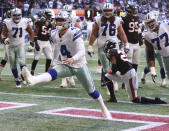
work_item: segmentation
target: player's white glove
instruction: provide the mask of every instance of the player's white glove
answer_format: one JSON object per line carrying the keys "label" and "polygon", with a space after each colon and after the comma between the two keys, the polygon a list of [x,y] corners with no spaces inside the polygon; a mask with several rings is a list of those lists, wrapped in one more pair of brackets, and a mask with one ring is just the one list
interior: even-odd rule
{"label": "player's white glove", "polygon": [[94,53],[93,49],[91,45],[89,45],[88,48],[88,54],[91,58]]}
{"label": "player's white glove", "polygon": [[155,79],[157,76],[156,72],[155,67],[150,67],[151,77],[152,75],[152,80],[155,84]]}
{"label": "player's white glove", "polygon": [[4,44],[7,45],[9,44],[9,39],[7,38],[6,37],[3,41]]}
{"label": "player's white glove", "polygon": [[129,44],[130,43],[126,43],[124,47],[124,51],[126,54],[130,51]]}

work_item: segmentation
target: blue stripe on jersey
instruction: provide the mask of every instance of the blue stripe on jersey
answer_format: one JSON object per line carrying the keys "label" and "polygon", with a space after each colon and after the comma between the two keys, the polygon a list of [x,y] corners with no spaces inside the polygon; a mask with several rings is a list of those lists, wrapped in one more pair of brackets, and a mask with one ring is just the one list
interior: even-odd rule
{"label": "blue stripe on jersey", "polygon": [[73,35],[74,39],[80,32],[81,34],[81,30],[80,30]]}
{"label": "blue stripe on jersey", "polygon": [[73,41],[74,41],[79,38],[82,34],[82,32],[80,32],[80,34],[75,36],[73,39]]}

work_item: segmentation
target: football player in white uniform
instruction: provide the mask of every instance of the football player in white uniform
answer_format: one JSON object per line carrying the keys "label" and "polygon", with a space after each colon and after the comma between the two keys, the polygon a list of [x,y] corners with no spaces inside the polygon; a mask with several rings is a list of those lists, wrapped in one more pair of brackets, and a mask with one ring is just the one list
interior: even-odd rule
{"label": "football player in white uniform", "polygon": [[[73,15],[72,12],[72,6],[68,5],[64,5],[62,10],[64,11],[68,11],[66,12],[70,13],[72,21],[72,25],[70,26],[76,27],[80,29],[81,28],[78,21],[78,17]],[[60,87],[65,88],[67,87],[67,80],[68,80],[72,87],[73,86],[74,87],[75,86],[75,82],[73,76],[69,76],[71,77],[62,78],[61,84]]]}
{"label": "football player in white uniform", "polygon": [[148,29],[148,30],[144,35],[145,39],[146,51],[148,62],[149,67],[151,72],[153,81],[155,81],[156,73],[155,68],[154,53],[154,49],[158,51],[162,57],[163,59],[164,64],[166,73],[169,78],[169,65],[168,67],[169,59],[169,23],[164,23],[158,24],[157,19],[158,21],[159,14],[156,13],[156,11],[152,11],[146,15],[146,17],[145,24]]}
{"label": "football player in white uniform", "polygon": [[23,67],[26,66],[25,52],[25,35],[28,31],[29,35],[29,37],[32,43],[34,39],[33,38],[34,36],[31,28],[29,24],[28,23],[27,19],[23,18],[22,17],[22,13],[20,9],[16,8],[14,8],[11,13],[11,19],[7,20],[2,29],[2,31],[1,35],[2,41],[6,46],[5,46],[7,53],[8,58],[10,63],[10,67],[16,82],[16,86],[17,88],[21,88],[21,84],[19,79],[17,67],[17,62],[19,59],[19,62],[21,70],[22,70]]}
{"label": "football player in white uniform", "polygon": [[112,81],[113,80],[120,82],[121,82],[125,83],[125,87],[128,94],[129,99],[134,103],[151,104],[167,104],[166,102],[157,97],[154,99],[152,99],[144,97],[139,97],[137,96],[138,84],[138,80],[136,71],[132,65],[131,61],[130,63],[125,53],[117,48],[115,49],[116,42],[112,42],[112,40],[108,40],[105,45],[104,47],[104,51],[111,64],[111,69],[106,75],[106,76],[109,80],[108,82]]}
{"label": "football player in white uniform", "polygon": [[[106,73],[110,68],[109,63],[103,50],[103,47],[106,41],[111,39],[117,42],[118,41],[117,34],[119,34],[119,35],[122,40],[124,44],[124,49],[127,53],[127,50],[129,50],[128,45],[129,47],[128,42],[122,26],[122,20],[118,17],[114,15],[114,10],[115,10],[114,6],[110,3],[106,3],[103,7],[102,14],[100,17],[95,17],[97,18],[93,26],[92,32],[90,38],[88,49],[88,53],[91,57],[94,52],[92,46],[97,37],[98,55],[99,59],[101,62],[103,69],[104,72]],[[113,83],[110,83],[110,82],[106,84],[108,88],[110,93],[110,97],[109,102],[117,102],[117,100],[116,100],[113,87]]]}
{"label": "football player in white uniform", "polygon": [[55,36],[54,43],[55,41],[58,47],[55,51],[55,58],[57,61],[59,54],[59,52],[61,52],[61,56],[63,59],[62,63],[59,64],[48,70],[48,72],[36,76],[32,76],[26,67],[22,69],[22,73],[27,82],[31,85],[34,85],[41,82],[48,82],[54,80],[58,77],[62,77],[61,78],[70,76],[75,75],[79,81],[85,89],[90,96],[98,102],[106,119],[111,119],[111,116],[108,110],[104,104],[101,94],[96,90],[93,81],[91,74],[87,66],[87,64],[85,56],[85,49],[83,40],[81,30],[75,27],[70,27],[71,22],[69,13],[65,11],[61,11],[56,17],[56,24],[57,32]]}

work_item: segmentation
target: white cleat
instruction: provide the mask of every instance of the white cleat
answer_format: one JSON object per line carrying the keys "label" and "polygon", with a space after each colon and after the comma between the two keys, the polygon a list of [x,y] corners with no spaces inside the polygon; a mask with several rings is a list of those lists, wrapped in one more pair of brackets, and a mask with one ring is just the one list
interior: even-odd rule
{"label": "white cleat", "polygon": [[62,88],[66,88],[67,86],[67,82],[66,78],[62,78],[62,82],[60,86]]}
{"label": "white cleat", "polygon": [[166,88],[167,86],[166,80],[164,79],[162,79],[161,87],[162,87]]}
{"label": "white cleat", "polygon": [[15,80],[16,84],[16,88],[21,88],[21,82],[19,78],[16,78]]}
{"label": "white cleat", "polygon": [[16,88],[21,88],[21,83],[20,85],[16,85]]}
{"label": "white cleat", "polygon": [[71,86],[75,86],[75,82],[73,76],[69,77],[68,76],[68,81],[69,81]]}
{"label": "white cleat", "polygon": [[102,112],[104,116],[104,119],[109,120],[113,119],[112,118],[111,113],[107,110],[109,109],[105,108],[101,110],[103,111]]}
{"label": "white cleat", "polygon": [[24,79],[29,86],[32,86],[36,84],[35,81],[34,75],[33,77],[27,67],[23,67],[22,70],[22,74],[24,78]]}

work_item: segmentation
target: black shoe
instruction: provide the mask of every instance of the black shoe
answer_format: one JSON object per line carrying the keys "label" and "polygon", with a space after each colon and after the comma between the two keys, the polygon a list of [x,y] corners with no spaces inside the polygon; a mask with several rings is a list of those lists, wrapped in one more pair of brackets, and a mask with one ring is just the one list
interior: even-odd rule
{"label": "black shoe", "polygon": [[143,84],[147,83],[146,82],[146,81],[143,77],[141,80],[142,85]]}
{"label": "black shoe", "polygon": [[140,85],[138,88],[142,88]]}
{"label": "black shoe", "polygon": [[34,71],[31,71],[31,75],[34,76]]}
{"label": "black shoe", "polygon": [[120,88],[125,89],[125,85],[126,84],[122,83],[122,87]]}
{"label": "black shoe", "polygon": [[162,100],[158,97],[155,97],[155,103],[158,104],[166,104],[168,103]]}
{"label": "black shoe", "polygon": [[115,98],[111,98],[105,102],[110,102],[117,103],[117,99]]}

